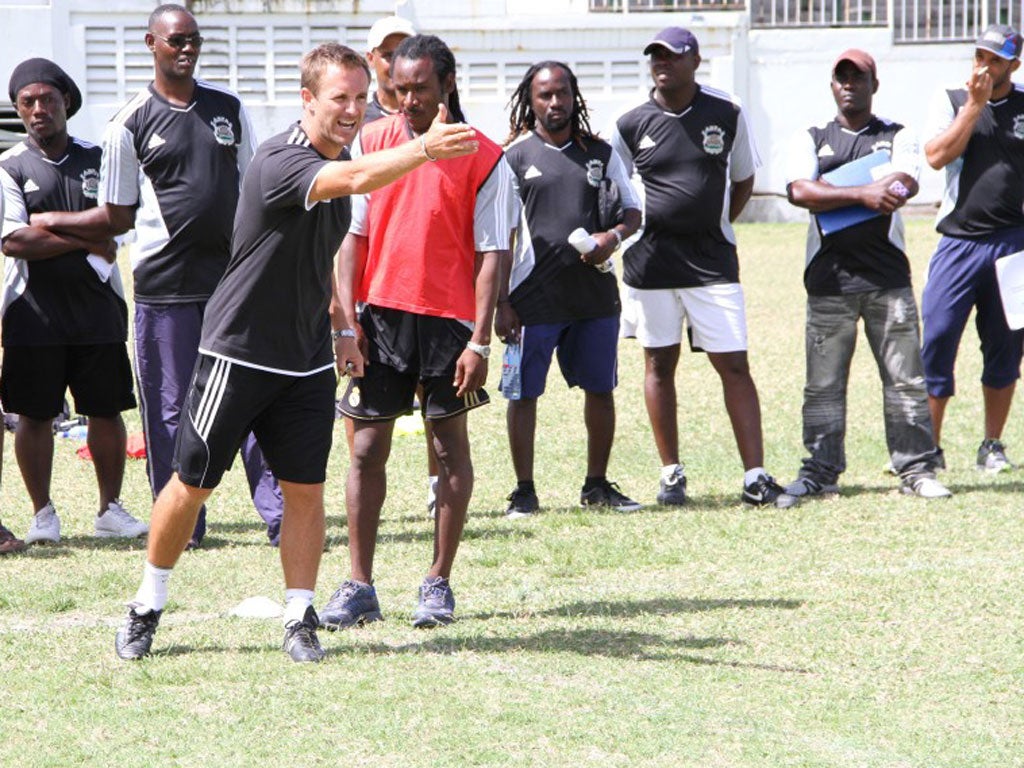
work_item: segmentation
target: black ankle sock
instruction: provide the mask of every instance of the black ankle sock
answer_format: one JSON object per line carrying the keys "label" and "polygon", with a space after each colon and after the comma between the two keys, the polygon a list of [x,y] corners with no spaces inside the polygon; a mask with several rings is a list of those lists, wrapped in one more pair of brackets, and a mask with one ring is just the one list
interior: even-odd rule
{"label": "black ankle sock", "polygon": [[606,476],[587,476],[582,490],[586,491],[602,485],[607,482]]}
{"label": "black ankle sock", "polygon": [[533,480],[525,480],[517,482],[517,489],[525,492],[535,493],[535,486]]}

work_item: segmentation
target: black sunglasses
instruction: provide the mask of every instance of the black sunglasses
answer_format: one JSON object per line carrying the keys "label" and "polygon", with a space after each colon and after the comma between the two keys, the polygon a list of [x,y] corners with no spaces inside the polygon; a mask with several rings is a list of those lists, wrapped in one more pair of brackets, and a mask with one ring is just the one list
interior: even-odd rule
{"label": "black sunglasses", "polygon": [[154,36],[162,40],[176,50],[182,50],[190,44],[195,48],[199,48],[203,45],[204,39],[199,33],[190,35],[173,35],[169,38],[154,34]]}

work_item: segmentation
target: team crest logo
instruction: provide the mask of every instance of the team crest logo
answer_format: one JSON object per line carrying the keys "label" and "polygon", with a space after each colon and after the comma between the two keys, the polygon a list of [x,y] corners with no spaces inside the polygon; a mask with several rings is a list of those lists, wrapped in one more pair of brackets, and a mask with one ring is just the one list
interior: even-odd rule
{"label": "team crest logo", "polygon": [[1024,139],[1024,115],[1018,115],[1014,117],[1012,131],[1015,138],[1020,139]]}
{"label": "team crest logo", "polygon": [[887,151],[891,154],[892,145],[891,141],[885,140],[881,140],[874,143],[871,147],[871,152],[883,151]]}
{"label": "team crest logo", "polygon": [[229,146],[235,144],[235,139],[233,127],[230,121],[224,117],[215,117],[209,122],[213,129],[215,140],[222,145]]}
{"label": "team crest logo", "polygon": [[702,130],[703,144],[703,148],[709,155],[719,155],[725,150],[725,133],[723,129],[716,125],[709,125]]}
{"label": "team crest logo", "polygon": [[604,164],[598,159],[592,159],[586,163],[586,173],[588,184],[595,188],[600,186],[601,182],[604,177]]}
{"label": "team crest logo", "polygon": [[355,408],[359,406],[361,399],[359,389],[358,387],[353,387],[348,397],[348,402],[351,407]]}
{"label": "team crest logo", "polygon": [[98,170],[94,169],[87,169],[81,173],[82,191],[85,197],[94,200],[98,198],[98,193],[100,176]]}

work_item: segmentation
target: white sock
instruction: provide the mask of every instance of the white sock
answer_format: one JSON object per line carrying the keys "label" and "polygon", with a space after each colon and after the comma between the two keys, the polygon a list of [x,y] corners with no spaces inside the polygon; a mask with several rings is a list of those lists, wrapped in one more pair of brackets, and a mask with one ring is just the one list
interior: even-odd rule
{"label": "white sock", "polygon": [[312,606],[314,598],[314,591],[302,589],[286,589],[285,598],[285,606],[283,620],[286,627],[293,622],[302,622],[307,608]]}
{"label": "white sock", "polygon": [[661,470],[661,479],[667,482],[673,477],[677,469],[681,469],[681,465],[677,463],[674,463],[663,466]]}
{"label": "white sock", "polygon": [[433,475],[428,477],[428,503],[434,501],[436,497],[436,493],[438,480],[438,475]]}
{"label": "white sock", "polygon": [[158,611],[163,610],[167,602],[167,585],[172,569],[159,568],[146,561],[142,581],[134,601],[147,611],[149,610]]}
{"label": "white sock", "polygon": [[767,473],[763,467],[755,467],[745,471],[744,478],[744,486],[749,485],[755,482],[763,475],[767,476]]}

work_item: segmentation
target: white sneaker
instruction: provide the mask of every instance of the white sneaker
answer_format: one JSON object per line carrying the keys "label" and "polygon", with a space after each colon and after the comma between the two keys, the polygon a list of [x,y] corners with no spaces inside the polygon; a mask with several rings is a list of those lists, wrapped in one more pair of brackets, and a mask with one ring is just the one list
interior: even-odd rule
{"label": "white sneaker", "polygon": [[903,494],[916,496],[920,498],[928,499],[947,498],[953,494],[943,484],[933,477],[925,476],[906,479],[900,487]]}
{"label": "white sneaker", "polygon": [[95,525],[95,536],[103,538],[138,538],[146,535],[149,530],[148,525],[138,520],[126,511],[119,500],[109,503],[106,511],[96,518]]}
{"label": "white sneaker", "polygon": [[44,543],[60,543],[60,521],[52,502],[50,501],[34,515],[30,529],[24,538],[25,544]]}

